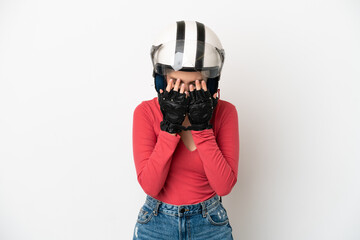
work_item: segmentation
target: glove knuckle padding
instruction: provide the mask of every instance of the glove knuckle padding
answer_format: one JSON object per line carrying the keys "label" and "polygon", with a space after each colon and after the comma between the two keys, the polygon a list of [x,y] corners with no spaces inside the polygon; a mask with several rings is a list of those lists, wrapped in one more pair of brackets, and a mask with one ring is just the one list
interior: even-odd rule
{"label": "glove knuckle padding", "polygon": [[[212,128],[212,125],[208,122],[211,120],[213,112],[218,102],[218,98],[213,98],[209,91],[204,91],[203,89],[191,91],[189,93],[189,97],[186,98],[186,93],[180,93],[171,89],[170,92],[166,91],[162,93],[158,93],[158,99],[160,106],[161,111],[163,115],[163,120],[160,124],[160,128],[165,131],[172,133],[179,132],[182,130],[200,130]],[[186,111],[188,115],[191,126],[185,128],[182,124],[185,118]]]}
{"label": "glove knuckle padding", "polygon": [[172,133],[179,132],[184,129],[182,122],[184,121],[185,115],[187,108],[187,101],[185,97],[185,93],[180,93],[171,89],[170,92],[166,91],[162,93],[158,93],[158,99],[161,111],[163,115],[163,120],[160,125],[161,129],[168,132]]}
{"label": "glove knuckle padding", "polygon": [[198,90],[194,90],[190,95],[190,104],[188,109],[189,115],[189,120],[192,126],[191,126],[187,129],[200,130],[207,129],[212,127],[210,123],[208,122],[211,120],[214,108],[215,108],[217,101],[217,99],[212,98],[210,93],[208,92],[210,91],[205,91],[202,89]]}

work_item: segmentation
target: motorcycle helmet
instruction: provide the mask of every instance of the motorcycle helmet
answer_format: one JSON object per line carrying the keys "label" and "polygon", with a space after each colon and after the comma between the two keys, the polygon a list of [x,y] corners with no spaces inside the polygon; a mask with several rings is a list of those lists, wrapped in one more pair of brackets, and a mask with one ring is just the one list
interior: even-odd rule
{"label": "motorcycle helmet", "polygon": [[207,87],[212,96],[218,89],[218,82],[220,78],[221,72],[224,62],[225,52],[219,39],[213,31],[202,23],[195,21],[178,21],[168,26],[159,34],[157,39],[153,42],[150,53],[153,66],[153,74],[155,86],[155,89],[158,93],[160,89],[165,89],[167,84],[166,77],[167,74],[172,71],[196,71],[201,73],[201,74],[206,80]]}

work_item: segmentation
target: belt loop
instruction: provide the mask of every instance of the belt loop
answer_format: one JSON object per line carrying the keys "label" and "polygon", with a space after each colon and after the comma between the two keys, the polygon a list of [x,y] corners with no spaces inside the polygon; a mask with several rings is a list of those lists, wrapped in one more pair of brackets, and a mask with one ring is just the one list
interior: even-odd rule
{"label": "belt loop", "polygon": [[206,216],[207,210],[204,202],[201,202],[202,210],[202,214],[204,219]]}
{"label": "belt loop", "polygon": [[222,197],[220,195],[220,201],[222,204]]}
{"label": "belt loop", "polygon": [[158,210],[161,203],[161,201],[157,200],[157,203],[153,211],[155,216],[159,215],[158,214]]}

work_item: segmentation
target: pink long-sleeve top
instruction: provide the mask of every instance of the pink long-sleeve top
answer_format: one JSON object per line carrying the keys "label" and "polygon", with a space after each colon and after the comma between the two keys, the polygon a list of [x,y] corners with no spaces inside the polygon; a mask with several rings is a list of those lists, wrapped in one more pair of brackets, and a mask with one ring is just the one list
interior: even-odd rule
{"label": "pink long-sleeve top", "polygon": [[180,135],[172,135],[160,129],[160,123],[163,119],[157,97],[150,100],[143,101],[134,109],[133,120],[133,153],[137,176],[138,181],[145,193],[163,202],[175,205],[181,205],[196,204],[212,197],[216,194],[223,196],[229,194],[236,183],[237,179],[239,156],[239,141],[238,118],[236,107],[229,102],[219,99],[210,122],[214,128],[200,131],[190,130],[196,147],[195,151],[191,151],[184,145]]}

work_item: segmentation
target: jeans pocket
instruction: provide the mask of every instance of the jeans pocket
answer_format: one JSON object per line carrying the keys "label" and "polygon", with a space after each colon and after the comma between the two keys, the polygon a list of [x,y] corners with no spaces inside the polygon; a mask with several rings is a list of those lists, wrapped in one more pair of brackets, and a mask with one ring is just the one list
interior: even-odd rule
{"label": "jeans pocket", "polygon": [[146,205],[144,204],[140,209],[137,220],[137,222],[141,224],[145,224],[149,222],[152,218],[154,215],[154,214],[153,210]]}
{"label": "jeans pocket", "polygon": [[229,221],[229,219],[226,210],[219,201],[219,204],[215,207],[211,209],[207,213],[206,219],[213,225],[218,226],[224,225],[228,223]]}

